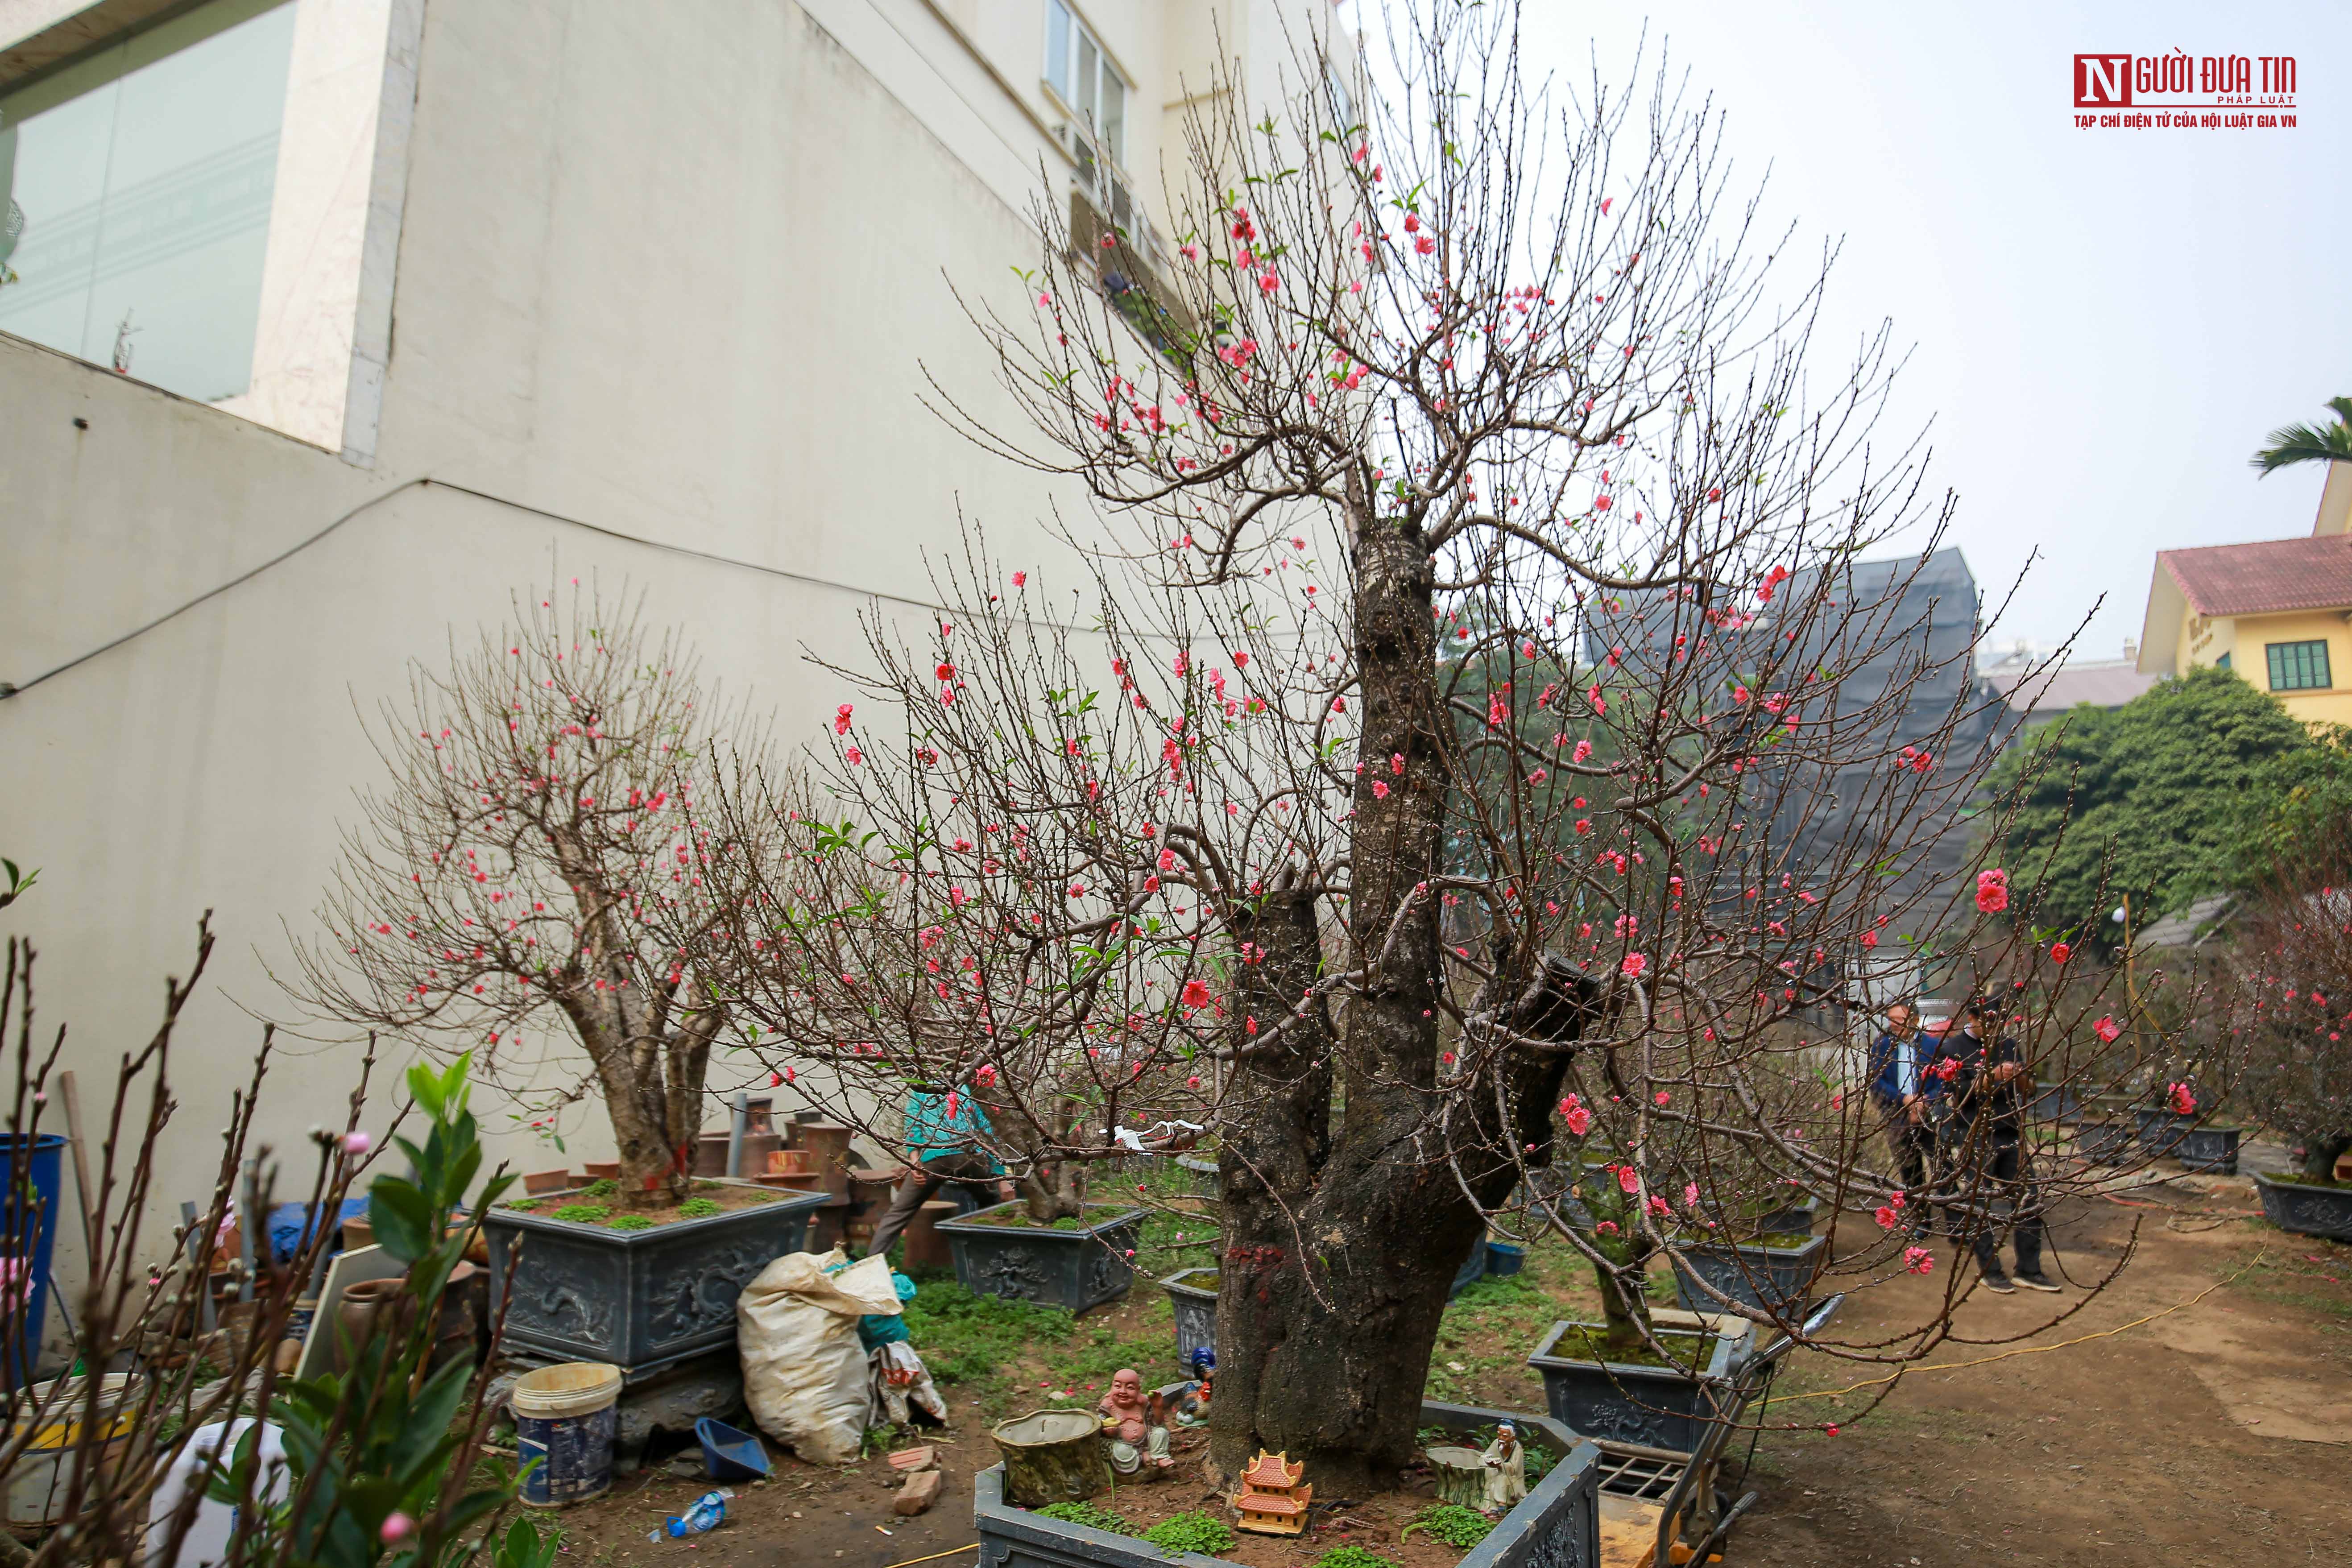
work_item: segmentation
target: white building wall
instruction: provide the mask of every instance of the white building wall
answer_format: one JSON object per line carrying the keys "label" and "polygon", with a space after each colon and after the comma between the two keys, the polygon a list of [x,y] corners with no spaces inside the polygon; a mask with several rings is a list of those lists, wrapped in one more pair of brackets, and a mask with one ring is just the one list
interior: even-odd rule
{"label": "white building wall", "polygon": [[[1038,108],[1043,0],[473,1],[425,5],[374,449],[341,456],[19,341],[0,336],[1,679],[21,685],[250,572],[251,579],[0,704],[0,852],[41,872],[39,886],[0,920],[41,945],[41,1018],[67,1022],[87,1104],[156,1022],[163,974],[185,973],[197,915],[211,908],[221,944],[179,1036],[182,1111],[160,1155],[161,1226],[210,1184],[227,1090],[243,1078],[263,1018],[292,1012],[272,978],[327,879],[353,790],[378,776],[360,714],[405,688],[405,663],[503,614],[510,593],[575,575],[648,588],[652,616],[690,626],[713,675],[776,711],[782,735],[809,736],[843,696],[799,664],[802,646],[852,650],[866,594],[925,599],[923,556],[955,547],[958,510],[986,524],[994,548],[1050,570],[1049,507],[1083,519],[1082,500],[979,454],[922,407],[925,368],[988,419],[1014,422],[949,282],[1012,314],[1024,307],[1013,268],[1034,265],[1039,242],[1024,214],[1042,169],[1061,203],[1066,167]],[[1169,13],[1196,0],[1095,0],[1080,8],[1139,79],[1130,166],[1156,167]],[[339,1121],[356,1064],[351,1047],[288,1040],[261,1115],[262,1140],[290,1152],[311,1124]],[[569,1160],[596,1157],[609,1143],[595,1105],[572,1112]],[[79,1272],[72,1226],[59,1227],[60,1278]],[[492,1143],[520,1164],[551,1163],[517,1137]],[[551,513],[646,541],[632,544],[550,519]],[[745,563],[687,559],[667,544]]]}

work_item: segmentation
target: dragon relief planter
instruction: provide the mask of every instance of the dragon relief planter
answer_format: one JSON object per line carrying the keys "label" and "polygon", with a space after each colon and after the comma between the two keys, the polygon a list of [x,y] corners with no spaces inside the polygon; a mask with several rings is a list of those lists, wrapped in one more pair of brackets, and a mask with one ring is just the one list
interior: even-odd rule
{"label": "dragon relief planter", "polygon": [[2193,1118],[2178,1114],[2168,1110],[2142,1107],[2135,1111],[2139,1146],[2150,1156],[2172,1155],[2183,1139],[2196,1125]]}
{"label": "dragon relief planter", "polygon": [[2278,1180],[2258,1173],[2253,1178],[2266,1218],[2284,1231],[2352,1243],[2352,1185],[2327,1186]]}
{"label": "dragon relief planter", "polygon": [[1192,1376],[1192,1359],[1195,1350],[1204,1348],[1214,1353],[1219,1272],[1213,1267],[1184,1268],[1160,1281],[1172,1304],[1177,1364],[1186,1377]]}
{"label": "dragon relief planter", "polygon": [[506,1282],[510,1256],[515,1270],[506,1289],[500,1349],[564,1362],[606,1363],[619,1367],[632,1383],[698,1354],[733,1344],[737,1331],[736,1303],[745,1285],[774,1258],[803,1249],[811,1213],[825,1201],[826,1194],[793,1194],[703,1218],[681,1220],[642,1230],[624,1231],[492,1207],[483,1216],[492,1282]]}
{"label": "dragon relief planter", "polygon": [[[1524,1438],[1561,1456],[1549,1472],[1529,1486],[1527,1497],[1503,1515],[1485,1540],[1462,1556],[1456,1568],[1600,1568],[1599,1487],[1601,1456],[1597,1447],[1552,1419],[1527,1414],[1423,1402],[1418,1425],[1468,1435],[1506,1420],[1516,1425]],[[1056,1521],[1005,1501],[1001,1463],[976,1475],[974,1517],[980,1537],[977,1568],[1233,1568],[1226,1560],[1196,1553],[1164,1551],[1145,1541]]]}
{"label": "dragon relief planter", "polygon": [[2081,1121],[2086,1109],[2084,1098],[2078,1087],[2071,1083],[2038,1083],[2036,1095],[2028,1110],[2029,1119],[2036,1121],[2063,1124]]}
{"label": "dragon relief planter", "polygon": [[1828,1237],[1812,1236],[1797,1247],[1759,1244],[1683,1248],[1675,1281],[1679,1303],[1686,1311],[1720,1312],[1724,1306],[1693,1282],[1692,1275],[1737,1303],[1773,1310],[1793,1302],[1801,1303],[1826,1258]]}
{"label": "dragon relief planter", "polygon": [[2173,1147],[2173,1154],[2185,1171],[2225,1174],[2237,1174],[2242,1128],[2208,1125],[2189,1128]]}
{"label": "dragon relief planter", "polygon": [[2093,1163],[2117,1165],[2128,1163],[2136,1152],[2136,1130],[2132,1124],[2125,1122],[2102,1122],[2086,1121],[2077,1125],[2077,1151],[2083,1159]]}
{"label": "dragon relief planter", "polygon": [[1108,1205],[1087,1205],[1089,1222],[1063,1228],[1025,1224],[1023,1205],[1016,1200],[936,1224],[936,1230],[948,1237],[958,1281],[970,1292],[1064,1308],[1078,1314],[1125,1296],[1134,1277],[1130,1260],[1144,1210]]}
{"label": "dragon relief planter", "polygon": [[1603,1324],[1561,1321],[1556,1323],[1528,1361],[1542,1376],[1549,1415],[1582,1436],[1687,1453],[1693,1451],[1730,1399],[1728,1378],[1741,1333],[1655,1330],[1657,1339],[1670,1349],[1703,1357],[1696,1373],[1679,1368],[1629,1363],[1607,1363],[1556,1354],[1561,1339],[1576,1330],[1599,1330]]}

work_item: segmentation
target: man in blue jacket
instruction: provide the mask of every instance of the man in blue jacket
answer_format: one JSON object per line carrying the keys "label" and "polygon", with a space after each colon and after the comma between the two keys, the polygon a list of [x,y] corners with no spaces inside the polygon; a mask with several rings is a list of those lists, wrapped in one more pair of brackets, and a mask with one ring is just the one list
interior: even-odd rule
{"label": "man in blue jacket", "polygon": [[916,1083],[908,1095],[904,1125],[907,1173],[895,1190],[891,1203],[877,1225],[866,1256],[885,1255],[920,1208],[951,1181],[981,1207],[995,1201],[1009,1201],[1015,1193],[1003,1167],[985,1147],[994,1132],[984,1110],[971,1099],[969,1089]]}
{"label": "man in blue jacket", "polygon": [[1885,1119],[1885,1137],[1906,1185],[1906,1202],[1915,1202],[1927,1188],[1937,1135],[1929,1098],[1942,1088],[1941,1081],[1921,1073],[1934,1047],[1923,1038],[1915,1008],[1899,1001],[1886,1009],[1886,1026],[1867,1052],[1868,1090],[1874,1106]]}

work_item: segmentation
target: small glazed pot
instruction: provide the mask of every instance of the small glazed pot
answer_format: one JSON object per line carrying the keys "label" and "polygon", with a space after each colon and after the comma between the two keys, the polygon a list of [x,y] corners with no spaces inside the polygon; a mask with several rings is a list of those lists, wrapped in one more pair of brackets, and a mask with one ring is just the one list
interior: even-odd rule
{"label": "small glazed pot", "polygon": [[537,1196],[562,1191],[572,1184],[572,1173],[568,1170],[559,1170],[526,1173],[522,1178],[527,1194]]}
{"label": "small glazed pot", "polygon": [[592,1182],[602,1179],[618,1180],[621,1172],[620,1162],[586,1162],[583,1168],[588,1180]]}

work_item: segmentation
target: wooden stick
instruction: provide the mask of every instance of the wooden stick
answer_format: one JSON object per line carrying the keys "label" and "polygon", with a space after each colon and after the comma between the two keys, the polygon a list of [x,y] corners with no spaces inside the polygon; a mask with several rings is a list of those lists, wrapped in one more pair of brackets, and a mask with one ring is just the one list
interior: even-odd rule
{"label": "wooden stick", "polygon": [[93,1275],[100,1266],[100,1240],[98,1217],[92,1207],[91,1179],[79,1107],[78,1089],[75,1073],[68,1068],[59,1073],[59,1084],[72,1152],[78,1193],[85,1234],[88,1267]]}

